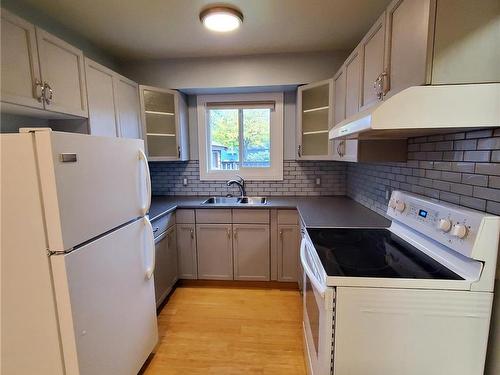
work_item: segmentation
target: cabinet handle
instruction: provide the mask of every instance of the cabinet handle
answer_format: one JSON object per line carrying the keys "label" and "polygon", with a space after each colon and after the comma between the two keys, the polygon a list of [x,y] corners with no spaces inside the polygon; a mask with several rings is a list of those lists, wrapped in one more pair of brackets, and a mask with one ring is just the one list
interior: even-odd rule
{"label": "cabinet handle", "polygon": [[[43,96],[46,104],[51,104],[51,103],[53,99],[53,90],[50,85],[46,82],[44,82],[43,87]],[[48,96],[47,94],[48,92]]]}
{"label": "cabinet handle", "polygon": [[182,147],[178,146],[178,157],[180,160],[181,156],[181,148]]}
{"label": "cabinet handle", "polygon": [[40,80],[36,79],[35,81],[34,88],[34,94],[38,102],[42,102],[44,95],[44,86],[42,82]]}
{"label": "cabinet handle", "polygon": [[341,156],[344,157],[346,153],[346,141],[344,140],[342,141],[341,142]]}
{"label": "cabinet handle", "polygon": [[301,149],[301,145],[298,146],[298,150],[297,153],[298,151],[298,156],[301,157],[302,155]]}
{"label": "cabinet handle", "polygon": [[237,229],[236,228],[233,230],[234,234],[233,232],[234,239],[237,239]]}
{"label": "cabinet handle", "polygon": [[341,153],[340,148],[342,141],[340,141],[337,146],[337,153],[340,157],[342,156]]}
{"label": "cabinet handle", "polygon": [[230,238],[231,238],[231,232],[230,228],[227,228],[227,237]]}
{"label": "cabinet handle", "polygon": [[191,239],[194,239],[194,231],[192,228],[190,231],[190,235]]}
{"label": "cabinet handle", "polygon": [[375,90],[376,94],[378,100],[382,100],[385,95],[387,92],[387,74],[386,72],[382,72],[377,78],[374,82],[373,86]]}
{"label": "cabinet handle", "polygon": [[283,241],[283,232],[282,228],[279,232],[279,236],[281,241]]}

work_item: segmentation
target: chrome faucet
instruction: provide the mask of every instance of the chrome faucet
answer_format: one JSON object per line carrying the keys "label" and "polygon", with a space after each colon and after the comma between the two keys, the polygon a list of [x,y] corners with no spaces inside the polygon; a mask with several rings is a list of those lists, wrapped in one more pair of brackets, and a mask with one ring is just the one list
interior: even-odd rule
{"label": "chrome faucet", "polygon": [[247,196],[246,195],[245,184],[245,180],[239,175],[237,175],[235,176],[239,179],[228,180],[226,184],[228,187],[234,184],[237,185],[240,191],[241,197]]}

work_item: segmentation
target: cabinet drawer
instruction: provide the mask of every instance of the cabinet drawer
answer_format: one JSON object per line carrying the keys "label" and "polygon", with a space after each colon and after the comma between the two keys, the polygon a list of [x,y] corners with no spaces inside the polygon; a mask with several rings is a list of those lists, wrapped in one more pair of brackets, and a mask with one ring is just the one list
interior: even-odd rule
{"label": "cabinet drawer", "polygon": [[278,210],[278,224],[280,225],[285,224],[294,225],[298,225],[299,223],[298,212],[295,210]]}
{"label": "cabinet drawer", "polygon": [[268,224],[270,221],[270,217],[269,210],[265,209],[233,209],[233,223],[244,224],[248,223],[249,224]]}
{"label": "cabinet drawer", "polygon": [[156,237],[167,230],[167,228],[168,228],[175,224],[175,215],[174,213],[171,213],[164,215],[159,218],[152,221],[153,230],[154,232],[154,236]]}
{"label": "cabinet drawer", "polygon": [[176,211],[176,223],[190,224],[195,223],[195,213],[193,209],[179,209],[177,210]]}
{"label": "cabinet drawer", "polygon": [[231,223],[232,221],[231,209],[215,209],[209,208],[211,209],[196,209],[196,222],[199,223],[217,224],[218,223]]}

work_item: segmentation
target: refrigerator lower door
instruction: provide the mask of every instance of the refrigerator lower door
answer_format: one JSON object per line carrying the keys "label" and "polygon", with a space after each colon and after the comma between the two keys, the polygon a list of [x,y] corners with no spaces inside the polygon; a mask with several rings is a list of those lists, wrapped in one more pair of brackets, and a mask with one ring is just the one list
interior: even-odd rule
{"label": "refrigerator lower door", "polygon": [[146,214],[150,206],[151,186],[148,166],[143,150],[143,140],[93,136],[71,133],[53,132],[49,130],[34,131],[44,210],[46,219],[49,249],[53,251],[62,251],[70,249],[103,233]]}
{"label": "refrigerator lower door", "polygon": [[52,255],[51,259],[65,365],[68,374],[89,375],[136,375],[156,344],[158,337],[154,288],[151,273],[154,266],[154,245],[152,229],[146,218],[141,218],[65,255]]}

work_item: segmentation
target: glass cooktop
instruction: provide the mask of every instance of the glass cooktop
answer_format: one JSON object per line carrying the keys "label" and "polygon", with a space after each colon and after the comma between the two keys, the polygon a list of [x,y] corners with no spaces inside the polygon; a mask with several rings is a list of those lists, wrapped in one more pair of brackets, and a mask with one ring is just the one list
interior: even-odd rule
{"label": "glass cooktop", "polygon": [[436,279],[453,280],[463,280],[461,277],[386,229],[320,228],[307,230],[328,276],[366,277],[387,278]]}

